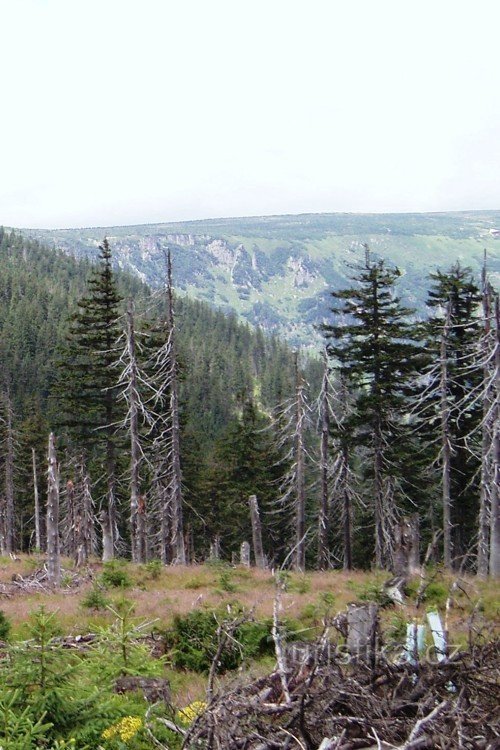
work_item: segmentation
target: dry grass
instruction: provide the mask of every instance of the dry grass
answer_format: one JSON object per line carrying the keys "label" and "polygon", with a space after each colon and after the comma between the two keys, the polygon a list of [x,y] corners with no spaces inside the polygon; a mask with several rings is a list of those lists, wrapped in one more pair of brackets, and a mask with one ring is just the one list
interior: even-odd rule
{"label": "dry grass", "polygon": [[[109,589],[103,593],[114,604],[124,597],[134,603],[136,617],[149,621],[156,620],[159,627],[167,627],[174,614],[184,614],[197,607],[215,608],[237,601],[260,618],[272,616],[274,581],[269,571],[206,565],[162,568],[156,575],[145,566],[135,566],[125,562],[125,569],[132,582],[131,587],[124,589]],[[383,572],[356,572],[331,571],[287,575],[287,589],[283,596],[284,616],[299,620],[306,627],[319,626],[322,614],[328,609],[332,612],[343,611],[348,603],[357,599],[365,592],[376,590],[389,575]],[[0,607],[13,624],[14,636],[23,634],[29,614],[43,604],[51,611],[58,610],[58,618],[64,631],[68,633],[87,632],[112,620],[113,614],[106,610],[93,611],[82,606],[82,600],[99,579],[102,565],[94,560],[82,577],[88,574],[88,580],[77,588],[62,588],[57,592],[18,593],[9,597],[0,594]],[[465,633],[471,616],[494,623],[499,614],[499,600],[494,581],[480,582],[473,578],[464,578],[454,597],[454,605],[449,614],[449,625],[459,633]],[[44,565],[43,555],[24,556],[14,559],[0,557],[0,583],[8,584],[14,576],[26,577]],[[384,622],[391,624],[398,616],[410,620],[414,615],[423,616],[427,605],[425,601],[418,613],[411,604],[401,610],[390,608],[383,613]],[[437,575],[433,591],[435,596],[445,596],[454,579],[448,576]],[[64,570],[75,573],[71,561],[64,561]],[[442,612],[444,601],[437,604]]]}

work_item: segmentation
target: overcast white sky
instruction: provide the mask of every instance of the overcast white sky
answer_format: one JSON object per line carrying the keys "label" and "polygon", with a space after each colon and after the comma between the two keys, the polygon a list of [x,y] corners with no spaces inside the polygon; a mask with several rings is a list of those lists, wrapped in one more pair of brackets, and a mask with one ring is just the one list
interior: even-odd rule
{"label": "overcast white sky", "polygon": [[500,208],[500,2],[494,0],[155,0],[0,0],[0,65],[2,105],[0,116],[0,224],[22,227],[65,227],[142,223],[212,217],[331,211],[422,211]]}

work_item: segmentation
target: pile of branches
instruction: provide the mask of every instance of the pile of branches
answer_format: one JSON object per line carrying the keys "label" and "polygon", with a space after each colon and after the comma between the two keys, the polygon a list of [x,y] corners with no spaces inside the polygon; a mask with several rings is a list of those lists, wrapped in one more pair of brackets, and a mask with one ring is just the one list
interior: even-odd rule
{"label": "pile of branches", "polygon": [[[9,583],[0,583],[0,597],[10,598],[19,594],[24,594],[43,593],[48,594],[53,592],[53,588],[50,583],[46,565],[35,570],[28,575],[24,576],[18,573],[14,574]],[[59,589],[59,593],[70,593],[78,590],[92,579],[92,571],[88,569],[86,570],[79,570],[78,572],[62,570],[62,574],[64,577],[64,585]]]}
{"label": "pile of branches", "polygon": [[500,702],[500,644],[497,640],[460,653],[442,662],[425,662],[415,665],[407,662],[391,663],[380,657],[374,668],[363,663],[346,664],[340,653],[332,653],[327,664],[319,665],[310,660],[285,676],[287,689],[283,689],[283,673],[277,672],[244,687],[239,687],[214,697],[203,714],[197,718],[184,737],[182,748],[262,750],[285,750],[295,748],[306,750],[391,750],[442,750],[456,748],[467,750],[495,750],[500,747],[500,723],[498,713]]}

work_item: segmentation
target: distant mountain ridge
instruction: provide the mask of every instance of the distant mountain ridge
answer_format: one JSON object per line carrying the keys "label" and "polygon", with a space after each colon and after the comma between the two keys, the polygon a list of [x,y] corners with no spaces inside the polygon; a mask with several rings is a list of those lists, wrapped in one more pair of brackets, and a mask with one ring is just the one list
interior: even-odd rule
{"label": "distant mountain ridge", "polygon": [[223,219],[101,228],[20,231],[77,257],[95,257],[98,244],[107,236],[119,267],[135,274],[153,286],[161,285],[164,273],[164,250],[169,247],[173,256],[174,282],[177,290],[226,310],[233,310],[249,322],[278,333],[293,343],[310,344],[319,339],[314,327],[328,316],[329,292],[344,287],[353,273],[350,265],[363,258],[363,246],[366,242],[375,254],[398,266],[402,273],[398,290],[406,303],[423,313],[429,273],[439,268],[445,270],[458,260],[463,265],[470,266],[478,279],[486,247],[490,277],[495,286],[500,286],[500,211],[461,212],[417,214],[317,214]]}

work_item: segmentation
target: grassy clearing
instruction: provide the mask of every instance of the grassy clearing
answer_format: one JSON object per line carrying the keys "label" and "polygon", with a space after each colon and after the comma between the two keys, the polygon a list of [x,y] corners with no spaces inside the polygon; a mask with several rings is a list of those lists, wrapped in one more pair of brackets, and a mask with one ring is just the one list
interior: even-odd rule
{"label": "grassy clearing", "polygon": [[[272,617],[274,582],[270,572],[223,565],[201,565],[186,567],[166,567],[155,565],[134,565],[124,561],[117,566],[123,573],[123,586],[103,585],[103,566],[96,559],[80,575],[87,580],[77,587],[68,585],[53,593],[41,590],[31,593],[20,592],[10,596],[0,596],[0,607],[12,623],[13,637],[22,637],[25,623],[30,613],[43,604],[50,610],[58,610],[58,618],[64,631],[68,633],[83,633],[112,621],[113,615],[108,609],[85,606],[85,600],[93,590],[99,591],[105,602],[116,608],[124,598],[134,604],[136,616],[147,621],[156,621],[161,628],[168,627],[175,614],[185,614],[198,607],[215,608],[235,601],[261,618]],[[326,613],[332,614],[344,610],[348,602],[380,598],[382,584],[390,575],[384,572],[359,572],[327,571],[302,574],[288,573],[286,577],[286,590],[283,596],[283,615],[301,623],[313,637]],[[449,625],[459,633],[466,632],[471,617],[492,624],[498,621],[500,612],[497,588],[494,581],[481,582],[472,577],[463,577],[453,594],[451,608],[448,613]],[[413,603],[420,579],[411,582],[408,603],[404,608],[389,607],[382,610],[382,622],[391,624],[395,615],[407,621],[414,617],[423,617],[427,608],[437,608],[444,613],[451,586],[455,579],[434,571],[429,577],[425,598],[417,611]],[[22,556],[16,559],[0,558],[0,583],[8,584],[20,576],[24,578],[43,566],[44,559],[41,555]],[[62,568],[69,574],[75,574],[72,562],[65,560]],[[70,583],[72,575],[65,578]]]}
{"label": "grassy clearing", "polygon": [[[0,594],[0,607],[11,626],[10,641],[29,638],[28,618],[43,605],[48,612],[55,612],[59,629],[67,636],[109,630],[116,621],[116,614],[132,607],[135,621],[148,623],[147,631],[155,630],[160,639],[172,631],[175,616],[188,614],[198,610],[225,612],[231,607],[251,611],[260,622],[272,617],[275,582],[270,572],[218,564],[183,567],[164,567],[158,564],[134,565],[124,560],[106,568],[95,559],[85,570],[75,571],[71,561],[65,560],[63,565],[65,586],[54,592],[40,590],[33,592],[17,591],[12,582],[31,575],[45,564],[42,555],[0,559],[0,590],[10,594]],[[322,631],[325,619],[343,611],[349,602],[375,600],[381,604],[381,623],[385,643],[403,644],[406,636],[406,624],[415,619],[423,622],[427,609],[438,609],[449,632],[451,644],[466,646],[471,631],[489,639],[498,628],[500,610],[496,581],[479,581],[472,577],[461,577],[458,588],[454,578],[435,571],[429,573],[424,600],[418,609],[414,606],[421,579],[416,578],[409,583],[407,604],[403,607],[392,605],[384,607],[383,583],[391,576],[383,571],[361,572],[328,571],[284,574],[286,589],[282,597],[282,618],[288,622],[300,640],[314,639]],[[180,708],[205,697],[207,675],[184,669],[173,669],[174,653],[168,647],[162,674],[170,681],[174,705]],[[217,685],[229,688],[236,681],[254,679],[272,671],[275,658],[262,655],[243,662],[237,669],[217,676]],[[332,638],[339,638],[338,633],[332,629]],[[75,586],[76,573],[80,582]]]}

